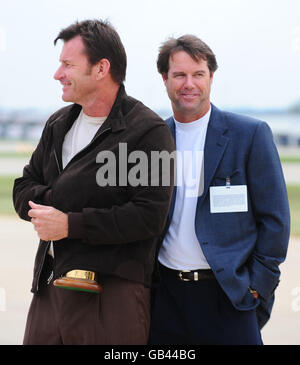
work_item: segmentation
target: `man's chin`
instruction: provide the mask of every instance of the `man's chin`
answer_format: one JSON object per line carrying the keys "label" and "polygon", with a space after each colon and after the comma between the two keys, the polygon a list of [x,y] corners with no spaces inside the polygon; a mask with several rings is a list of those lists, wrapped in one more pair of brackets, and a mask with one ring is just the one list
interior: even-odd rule
{"label": "man's chin", "polygon": [[65,102],[72,102],[73,101],[71,97],[67,95],[62,94],[64,95],[62,95],[62,100]]}
{"label": "man's chin", "polygon": [[198,105],[194,106],[196,105],[186,105],[185,103],[184,107],[182,104],[181,107],[179,109],[180,112],[184,114],[191,115],[196,114],[198,113],[200,108],[199,107]]}

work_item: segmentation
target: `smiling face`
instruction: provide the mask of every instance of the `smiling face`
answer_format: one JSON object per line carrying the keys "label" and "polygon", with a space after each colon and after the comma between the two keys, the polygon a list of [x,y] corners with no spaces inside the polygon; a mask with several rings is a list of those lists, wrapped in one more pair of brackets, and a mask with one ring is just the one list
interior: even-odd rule
{"label": "smiling face", "polygon": [[163,78],[169,97],[171,101],[175,119],[180,122],[191,122],[200,118],[209,111],[210,103],[210,91],[213,78],[213,74],[210,73],[206,60],[201,59],[197,62],[187,53],[183,51],[179,51],[170,55],[169,64],[169,68],[168,75],[164,74]]}
{"label": "smiling face", "polygon": [[89,62],[87,56],[84,51],[84,44],[80,36],[76,36],[76,37],[64,43],[60,58],[60,66],[54,75],[54,79],[60,81],[63,87],[63,92],[62,99],[67,102],[73,102],[82,105],[82,106],[92,98],[96,91],[96,83],[95,78],[96,70],[96,66],[92,66]]}

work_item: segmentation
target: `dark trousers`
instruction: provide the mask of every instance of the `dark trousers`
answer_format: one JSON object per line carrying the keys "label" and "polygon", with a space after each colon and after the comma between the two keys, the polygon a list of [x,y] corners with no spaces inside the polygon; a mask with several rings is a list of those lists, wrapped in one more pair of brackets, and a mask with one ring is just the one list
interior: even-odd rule
{"label": "dark trousers", "polygon": [[23,344],[28,345],[34,344],[49,345],[58,345],[62,344],[71,345],[114,345],[147,344],[149,332],[150,318],[150,296],[149,289],[138,283],[134,283],[123,279],[111,277],[105,277],[100,280],[104,290],[99,294],[75,291],[54,287],[52,281],[47,285],[47,278],[51,271],[48,257],[47,267],[43,271],[42,285],[40,293],[33,296],[32,302],[29,310]]}
{"label": "dark trousers", "polygon": [[262,345],[262,341],[255,310],[245,311],[236,310],[218,283],[215,278],[187,282],[181,281],[172,270],[161,267],[161,282],[158,288],[154,290],[153,295],[151,327],[149,344],[161,344],[176,345],[182,344],[201,345]]}

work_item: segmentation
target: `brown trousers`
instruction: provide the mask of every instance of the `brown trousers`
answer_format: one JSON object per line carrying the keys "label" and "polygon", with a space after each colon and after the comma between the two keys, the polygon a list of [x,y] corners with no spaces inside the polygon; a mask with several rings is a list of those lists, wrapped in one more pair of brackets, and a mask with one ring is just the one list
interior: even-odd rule
{"label": "brown trousers", "polygon": [[[114,277],[104,277],[101,281],[104,290],[99,294],[73,291],[53,286],[53,281],[42,286],[40,294],[34,294],[28,315],[23,344],[28,345],[108,345],[140,345],[147,344],[150,324],[150,290],[141,284]],[[43,272],[44,282],[47,274]]]}

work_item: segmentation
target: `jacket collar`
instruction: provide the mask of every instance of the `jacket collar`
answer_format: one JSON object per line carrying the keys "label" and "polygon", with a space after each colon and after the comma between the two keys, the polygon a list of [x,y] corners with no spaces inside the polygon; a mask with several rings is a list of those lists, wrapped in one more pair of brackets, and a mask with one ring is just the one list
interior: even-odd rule
{"label": "jacket collar", "polygon": [[124,118],[123,110],[122,109],[122,105],[124,98],[127,98],[127,94],[126,94],[124,85],[122,84],[121,83],[118,93],[111,110],[107,118],[103,124],[96,133],[95,138],[105,129],[110,128],[113,134],[114,133],[115,133],[126,128],[126,124]]}
{"label": "jacket collar", "polygon": [[[82,108],[79,104],[72,104],[62,109],[59,115],[55,120],[53,127],[53,138],[55,150],[57,154],[60,165],[62,165],[62,145],[66,134],[73,124],[81,112]],[[110,129],[112,133],[115,133],[126,128],[126,124],[124,118],[122,107],[122,105],[124,98],[128,98],[123,84],[121,84],[118,93],[111,110],[107,118],[98,130],[93,139],[94,141],[105,129]]]}
{"label": "jacket collar", "polygon": [[[107,118],[103,124],[107,129],[108,125],[112,130],[112,132],[116,132],[125,128],[126,127],[122,110],[122,105],[123,99],[127,97],[123,83],[122,85],[121,83],[118,93],[111,110]],[[56,133],[57,132],[64,137],[67,132],[71,127],[75,120],[76,120],[82,109],[82,106],[78,104],[72,104],[72,105],[65,107],[65,112],[60,114],[55,120],[55,123],[54,127],[57,127]]]}
{"label": "jacket collar", "polygon": [[[226,132],[227,128],[228,129],[226,120],[223,118],[223,114],[222,111],[212,104],[211,105],[211,113],[208,125],[208,131],[211,129],[215,131],[219,131],[220,136],[221,135]],[[174,118],[172,117],[167,118],[165,121],[168,125],[175,140],[176,137],[175,130],[175,125]],[[207,137],[208,137],[209,133],[207,131]],[[207,138],[206,139],[206,144],[207,142]]]}

